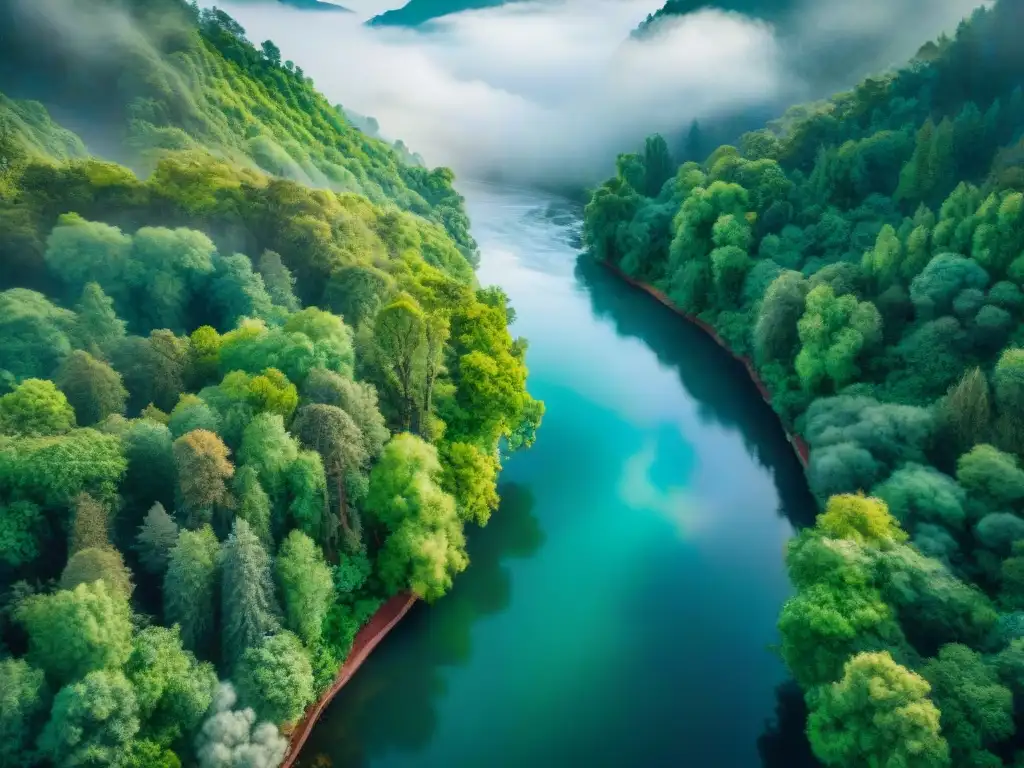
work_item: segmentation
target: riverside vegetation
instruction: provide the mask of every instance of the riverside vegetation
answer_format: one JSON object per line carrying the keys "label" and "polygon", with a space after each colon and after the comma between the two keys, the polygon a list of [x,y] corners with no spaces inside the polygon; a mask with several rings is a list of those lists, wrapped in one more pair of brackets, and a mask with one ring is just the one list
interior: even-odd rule
{"label": "riverside vegetation", "polygon": [[[255,48],[230,16],[177,0],[64,3],[45,31],[35,35],[31,5],[0,10],[0,88],[50,104],[124,165],[90,156],[81,138],[53,121],[41,103],[0,96],[0,596],[0,766],[272,766],[285,754],[283,732],[332,681],[359,628],[390,595],[407,591],[427,600],[440,598],[467,564],[464,527],[485,524],[496,505],[501,452],[531,445],[544,407],[525,392],[524,342],[506,331],[514,315],[502,291],[475,282],[476,245],[449,170],[420,168],[397,150],[356,130],[269,41]],[[67,44],[79,33],[101,55]]]}
{"label": "riverside vegetation", "polygon": [[809,741],[818,759],[829,766],[972,766],[1024,765],[1024,468],[1024,141],[1024,56],[1015,32],[1024,26],[1022,4],[1003,0],[966,18],[954,35],[928,44],[901,70],[871,78],[827,101],[793,108],[767,126],[678,167],[661,137],[650,137],[643,153],[619,156],[617,175],[596,190],[586,210],[585,241],[593,257],[664,291],[679,308],[713,325],[736,352],[753,359],[785,427],[804,436],[811,447],[808,479],[822,509],[816,524],[789,541],[785,557],[796,593],[781,610],[779,651],[807,697]]}

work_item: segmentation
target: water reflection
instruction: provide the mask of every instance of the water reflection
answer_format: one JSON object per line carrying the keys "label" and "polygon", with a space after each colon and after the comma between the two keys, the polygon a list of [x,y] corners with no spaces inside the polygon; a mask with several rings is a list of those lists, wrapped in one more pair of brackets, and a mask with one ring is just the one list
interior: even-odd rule
{"label": "water reflection", "polygon": [[765,731],[758,740],[758,749],[763,768],[818,768],[821,764],[813,757],[805,732],[805,726],[807,715],[807,707],[801,690],[794,681],[788,681],[776,689],[777,699],[775,717],[766,723]]}
{"label": "water reflection", "polygon": [[436,701],[447,692],[441,669],[465,664],[472,655],[472,627],[483,617],[503,611],[510,603],[511,583],[505,560],[532,556],[544,543],[544,534],[534,513],[534,498],[529,488],[517,483],[502,483],[499,488],[502,503],[486,528],[473,531],[468,547],[473,569],[473,579],[458,579],[451,593],[444,598],[444,615],[439,617],[437,608],[418,604],[377,650],[357,676],[358,683],[347,686],[332,703],[314,731],[299,766],[366,766],[375,758],[395,749],[412,753],[428,745],[437,724]]}
{"label": "water reflection", "polygon": [[[316,729],[306,765],[322,750],[337,764],[383,768],[540,768],[686,765],[745,768],[763,761],[772,768],[787,764],[780,756],[801,739],[801,714],[776,694],[786,672],[771,652],[778,609],[790,591],[781,562],[782,544],[813,508],[798,465],[773,415],[738,366],[705,336],[595,264],[577,264],[579,220],[573,209],[536,196],[488,193],[468,198],[483,257],[481,280],[503,285],[520,315],[514,330],[529,337],[530,390],[549,405],[536,447],[509,460],[503,476],[503,506],[484,531],[474,531],[470,541],[471,567],[442,602],[417,608],[373,656]],[[777,724],[764,725],[773,708],[778,710]]]}
{"label": "water reflection", "polygon": [[795,528],[801,528],[813,523],[815,507],[800,465],[776,417],[749,378],[744,366],[727,355],[707,335],[640,291],[631,289],[609,271],[583,254],[577,261],[575,276],[588,293],[595,315],[611,320],[620,335],[640,339],[653,351],[661,364],[677,371],[683,387],[699,405],[699,414],[703,420],[723,426],[739,434],[749,454],[771,473],[779,494],[779,514],[787,518]]}

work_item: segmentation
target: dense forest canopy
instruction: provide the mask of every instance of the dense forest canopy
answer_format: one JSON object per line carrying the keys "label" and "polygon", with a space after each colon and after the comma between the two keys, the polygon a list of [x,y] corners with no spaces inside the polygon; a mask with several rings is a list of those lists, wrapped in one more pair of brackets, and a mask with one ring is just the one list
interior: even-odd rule
{"label": "dense forest canopy", "polygon": [[792,108],[780,119],[679,168],[659,135],[650,137],[642,153],[620,155],[617,174],[595,191],[586,211],[585,240],[592,257],[665,292],[679,308],[713,326],[735,351],[752,359],[784,424],[810,444],[808,479],[823,509],[815,525],[790,541],[785,558],[797,593],[781,610],[781,654],[807,696],[810,741],[817,758],[829,766],[990,766],[1022,764],[1024,697],[1024,335],[1024,57],[1017,35],[1024,22],[1021,3],[1004,0],[965,19],[953,35],[930,43],[902,70],[873,77],[827,101]]}
{"label": "dense forest canopy", "polygon": [[[19,98],[0,97],[0,627],[0,766],[274,766],[285,755],[287,730],[331,682],[361,626],[390,595],[408,592],[430,601],[443,596],[466,565],[465,528],[486,523],[498,503],[496,484],[502,453],[531,445],[544,408],[526,393],[525,342],[508,334],[512,311],[500,289],[479,287],[475,277],[476,247],[450,171],[407,164],[395,149],[355,128],[269,40],[256,48],[233,18],[175,0],[58,4],[65,12],[46,42],[34,25],[55,3],[3,5],[0,84]],[[105,141],[101,160],[39,103]],[[88,40],[104,50],[68,47]]]}

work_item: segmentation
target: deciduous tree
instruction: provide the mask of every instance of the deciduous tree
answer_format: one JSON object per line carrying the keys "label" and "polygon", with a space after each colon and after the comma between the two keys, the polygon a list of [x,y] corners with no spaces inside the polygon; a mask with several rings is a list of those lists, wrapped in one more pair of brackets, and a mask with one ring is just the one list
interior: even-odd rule
{"label": "deciduous tree", "polygon": [[823,688],[813,697],[807,732],[816,756],[829,766],[876,765],[899,765],[908,768],[943,768],[950,765],[949,747],[941,732],[939,711],[928,697],[930,686],[926,680],[895,662],[887,652],[860,653],[845,665],[842,679]]}

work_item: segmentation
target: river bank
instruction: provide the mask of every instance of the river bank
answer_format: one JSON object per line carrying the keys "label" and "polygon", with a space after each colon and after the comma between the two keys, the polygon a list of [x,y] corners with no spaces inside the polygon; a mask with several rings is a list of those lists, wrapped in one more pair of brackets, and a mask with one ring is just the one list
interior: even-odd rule
{"label": "river bank", "polygon": [[412,594],[399,594],[387,601],[357,633],[351,650],[340,668],[333,684],[307,711],[290,735],[288,752],[280,768],[292,768],[318,719],[326,707],[355,674],[377,646],[403,618],[418,599]]}
{"label": "river bank", "polygon": [[528,339],[529,391],[549,406],[535,446],[506,458],[499,481],[500,509],[467,541],[470,564],[443,601],[410,612],[324,710],[302,749],[302,764],[320,757],[351,768],[435,768],[485,765],[492,768],[698,764],[727,768],[802,768],[803,718],[793,718],[782,688],[789,675],[770,647],[778,641],[777,614],[792,592],[780,554],[787,540],[814,516],[801,465],[772,412],[737,362],[704,333],[580,254],[578,207],[542,193],[465,184],[463,191],[481,253],[480,283],[504,288],[517,312],[512,332]]}
{"label": "river bank", "polygon": [[[713,326],[697,317],[686,312],[673,303],[665,293],[650,285],[637,280],[628,275],[616,266],[607,262],[599,262],[625,282],[651,296],[678,315],[703,331],[719,346],[726,351],[736,360],[743,364],[748,374],[767,404],[771,406],[771,394],[758,373],[752,360],[734,352],[726,341],[722,339]],[[806,471],[809,463],[809,446],[801,435],[791,432],[779,421],[802,466]]]}

